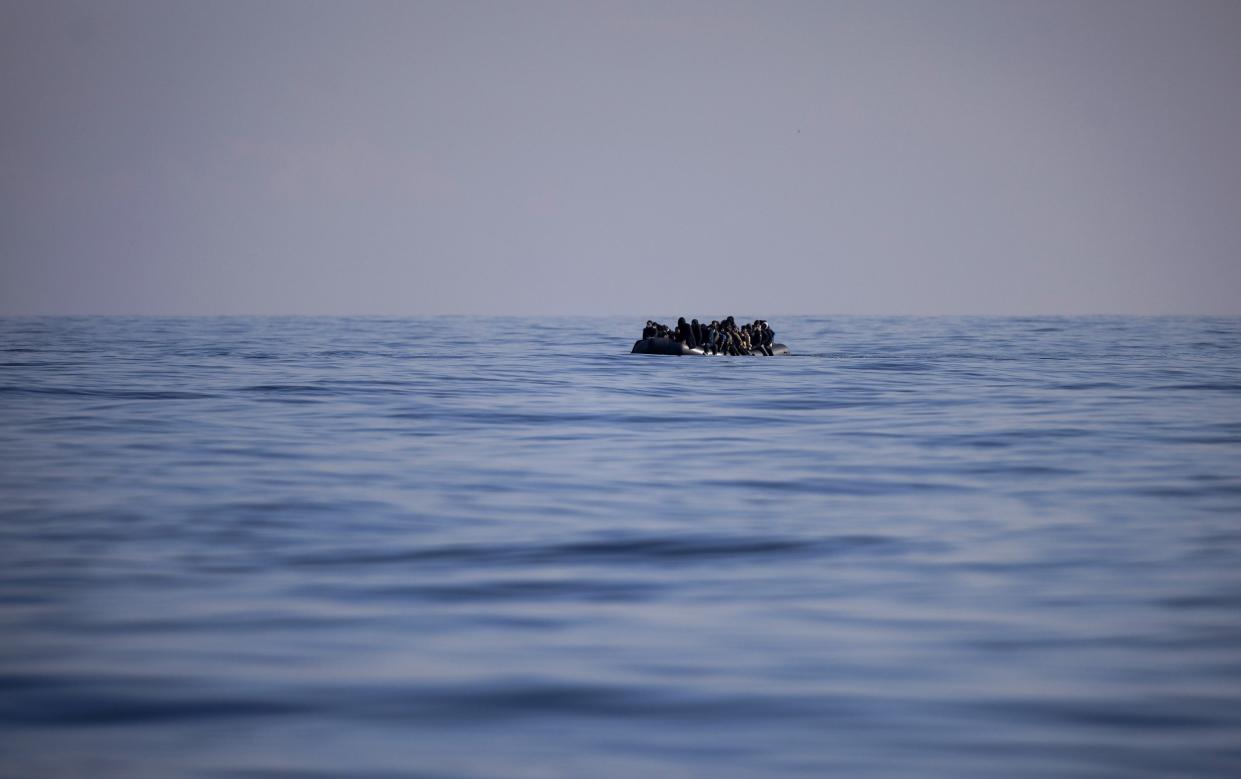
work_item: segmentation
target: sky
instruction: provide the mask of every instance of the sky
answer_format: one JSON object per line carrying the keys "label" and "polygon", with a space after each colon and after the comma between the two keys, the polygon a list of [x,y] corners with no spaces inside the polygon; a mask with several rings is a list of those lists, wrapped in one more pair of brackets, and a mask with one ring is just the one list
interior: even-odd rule
{"label": "sky", "polygon": [[1178,0],[865,0],[861,2],[424,2],[0,0],[0,314],[724,314],[1241,314],[1241,2]]}

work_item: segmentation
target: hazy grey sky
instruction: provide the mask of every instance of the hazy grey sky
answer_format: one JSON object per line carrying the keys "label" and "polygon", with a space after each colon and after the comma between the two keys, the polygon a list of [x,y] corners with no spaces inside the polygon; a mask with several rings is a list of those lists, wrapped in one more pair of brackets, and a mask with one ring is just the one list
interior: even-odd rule
{"label": "hazy grey sky", "polygon": [[1158,0],[675,3],[509,2],[64,2],[0,0],[0,313],[756,313],[1241,313],[1241,2]]}

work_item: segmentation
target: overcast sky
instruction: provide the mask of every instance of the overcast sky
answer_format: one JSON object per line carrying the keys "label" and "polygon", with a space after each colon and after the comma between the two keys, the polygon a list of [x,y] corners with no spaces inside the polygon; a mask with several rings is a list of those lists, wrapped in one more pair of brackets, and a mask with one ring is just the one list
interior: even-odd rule
{"label": "overcast sky", "polygon": [[1241,313],[1241,2],[1101,0],[683,3],[116,1],[0,0],[0,313],[608,314],[831,313]]}

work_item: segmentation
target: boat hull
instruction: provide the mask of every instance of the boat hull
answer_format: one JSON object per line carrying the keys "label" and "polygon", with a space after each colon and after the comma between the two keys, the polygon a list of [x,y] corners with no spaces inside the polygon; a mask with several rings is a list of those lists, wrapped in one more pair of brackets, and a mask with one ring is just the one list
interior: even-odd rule
{"label": "boat hull", "polygon": [[[639,354],[686,355],[703,355],[709,353],[700,348],[691,348],[682,342],[666,338],[655,337],[642,339],[636,341],[630,353]],[[773,355],[788,355],[792,353],[785,344],[773,343],[771,348]],[[754,356],[767,356],[760,350],[751,350],[748,354]]]}

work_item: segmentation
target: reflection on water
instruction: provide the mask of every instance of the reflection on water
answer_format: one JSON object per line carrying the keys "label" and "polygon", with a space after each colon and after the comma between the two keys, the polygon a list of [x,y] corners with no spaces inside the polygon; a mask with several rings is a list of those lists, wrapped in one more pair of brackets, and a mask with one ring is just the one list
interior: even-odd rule
{"label": "reflection on water", "polygon": [[969,319],[793,318],[771,322],[796,356],[762,359],[628,355],[644,316],[615,320],[78,318],[0,319],[0,777],[418,777],[1225,776],[1241,769],[1241,320],[1200,318]]}

